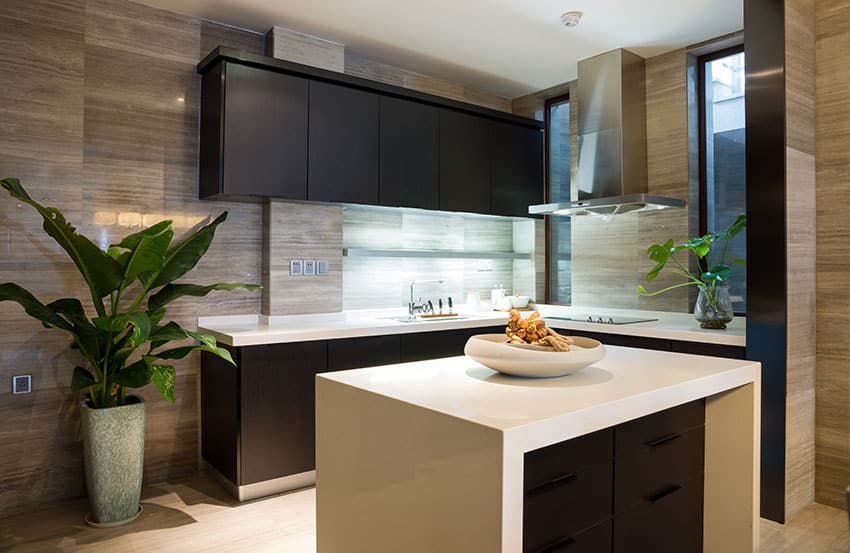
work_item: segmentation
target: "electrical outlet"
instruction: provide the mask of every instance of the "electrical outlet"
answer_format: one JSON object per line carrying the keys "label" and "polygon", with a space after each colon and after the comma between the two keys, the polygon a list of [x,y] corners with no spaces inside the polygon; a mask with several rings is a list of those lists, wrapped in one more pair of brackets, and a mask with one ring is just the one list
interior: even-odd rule
{"label": "electrical outlet", "polygon": [[290,276],[299,276],[303,275],[303,260],[290,260]]}
{"label": "electrical outlet", "polygon": [[329,264],[328,260],[316,260],[316,274],[319,276],[327,276],[329,273]]}
{"label": "electrical outlet", "polygon": [[12,394],[16,395],[19,394],[24,394],[31,393],[32,389],[32,379],[31,375],[19,375],[12,377]]}
{"label": "electrical outlet", "polygon": [[304,260],[303,271],[304,276],[316,276],[316,260]]}

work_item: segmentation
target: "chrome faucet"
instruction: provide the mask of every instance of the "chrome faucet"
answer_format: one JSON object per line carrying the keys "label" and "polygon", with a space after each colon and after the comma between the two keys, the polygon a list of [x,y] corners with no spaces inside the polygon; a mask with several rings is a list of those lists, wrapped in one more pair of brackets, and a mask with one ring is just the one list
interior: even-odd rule
{"label": "chrome faucet", "polygon": [[[410,294],[408,318],[411,320],[415,320],[418,314],[424,314],[428,312],[429,306],[425,303],[421,303],[421,297],[420,300],[420,304],[415,303],[415,298],[414,289],[416,284],[431,283],[438,283],[442,284],[446,281],[442,279],[431,279],[429,280],[413,280],[410,284]],[[433,306],[429,307],[433,312]]]}

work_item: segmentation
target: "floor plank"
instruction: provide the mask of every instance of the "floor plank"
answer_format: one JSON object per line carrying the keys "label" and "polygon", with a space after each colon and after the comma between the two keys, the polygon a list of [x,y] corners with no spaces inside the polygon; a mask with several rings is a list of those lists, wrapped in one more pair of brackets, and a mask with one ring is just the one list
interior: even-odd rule
{"label": "floor plank", "polygon": [[[81,553],[99,551],[114,553],[183,553],[187,551],[217,553],[264,553],[268,552],[315,553],[315,490],[311,488],[241,504],[233,500],[213,481],[202,476],[187,481],[147,487],[142,494],[143,514],[137,521],[120,528],[101,530],[90,528],[82,521],[88,507],[86,499],[62,502],[36,512],[0,519],[0,551],[12,553]],[[840,510],[816,504],[808,507],[785,526],[766,521],[761,524],[762,551],[772,553],[849,553],[850,549],[847,514]]]}

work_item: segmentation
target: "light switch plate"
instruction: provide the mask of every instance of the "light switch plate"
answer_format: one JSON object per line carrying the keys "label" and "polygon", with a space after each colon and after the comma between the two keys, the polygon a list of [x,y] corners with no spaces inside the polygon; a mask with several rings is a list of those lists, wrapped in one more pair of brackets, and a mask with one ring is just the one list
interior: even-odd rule
{"label": "light switch plate", "polygon": [[303,260],[290,260],[290,276],[299,276],[303,275]]}
{"label": "light switch plate", "polygon": [[31,393],[32,389],[32,379],[31,375],[19,375],[12,377],[12,394],[16,395],[19,394],[24,394]]}
{"label": "light switch plate", "polygon": [[303,269],[303,274],[306,276],[316,276],[316,260],[304,260]]}
{"label": "light switch plate", "polygon": [[329,264],[328,260],[316,260],[316,274],[320,276],[327,276],[329,273]]}

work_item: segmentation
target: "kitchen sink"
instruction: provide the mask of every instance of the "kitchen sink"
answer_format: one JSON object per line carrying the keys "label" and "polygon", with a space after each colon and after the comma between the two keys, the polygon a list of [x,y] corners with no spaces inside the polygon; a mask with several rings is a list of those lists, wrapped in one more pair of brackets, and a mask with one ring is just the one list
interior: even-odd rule
{"label": "kitchen sink", "polygon": [[390,317],[384,317],[381,319],[407,323],[435,323],[452,321],[473,319],[475,317],[471,317],[460,315],[456,315],[458,316],[427,318],[421,318],[409,319],[408,316]]}

